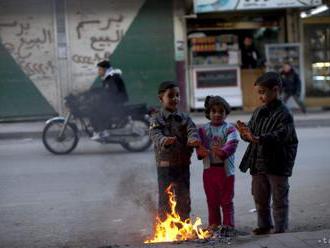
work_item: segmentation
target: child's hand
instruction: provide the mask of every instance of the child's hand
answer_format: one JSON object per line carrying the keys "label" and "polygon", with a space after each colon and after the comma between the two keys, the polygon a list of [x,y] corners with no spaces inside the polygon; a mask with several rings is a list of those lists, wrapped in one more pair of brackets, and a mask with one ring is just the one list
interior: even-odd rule
{"label": "child's hand", "polygon": [[237,129],[241,135],[243,139],[248,140],[246,141],[251,141],[252,143],[253,137],[254,137],[252,133],[248,127],[245,123],[238,120],[236,126]]}
{"label": "child's hand", "polygon": [[255,138],[255,137],[251,132],[250,130],[246,130],[241,133],[242,138],[248,141],[253,142],[254,142]]}
{"label": "child's hand", "polygon": [[164,145],[171,145],[176,143],[177,142],[177,138],[175,136],[173,137],[166,137],[164,143]]}
{"label": "child's hand", "polygon": [[245,132],[246,130],[250,130],[249,129],[245,123],[240,121],[241,120],[238,120],[235,126],[240,133]]}
{"label": "child's hand", "polygon": [[196,139],[190,139],[192,140],[188,140],[187,145],[191,147],[199,147],[200,145],[200,141]]}
{"label": "child's hand", "polygon": [[226,157],[226,153],[222,150],[221,151],[220,146],[212,146],[211,149],[212,153],[216,156],[222,159],[223,161]]}
{"label": "child's hand", "polygon": [[236,126],[237,129],[240,133],[243,139],[253,143],[257,143],[259,142],[259,138],[253,135],[253,134],[246,124],[238,120]]}
{"label": "child's hand", "polygon": [[208,156],[209,152],[208,148],[207,150],[203,145],[199,145],[201,146],[198,146],[196,150],[198,157],[203,158],[207,156]]}
{"label": "child's hand", "polygon": [[244,139],[251,141],[249,140],[252,140],[252,136],[253,136],[250,130],[248,129],[244,130],[243,131],[242,129],[241,134]]}

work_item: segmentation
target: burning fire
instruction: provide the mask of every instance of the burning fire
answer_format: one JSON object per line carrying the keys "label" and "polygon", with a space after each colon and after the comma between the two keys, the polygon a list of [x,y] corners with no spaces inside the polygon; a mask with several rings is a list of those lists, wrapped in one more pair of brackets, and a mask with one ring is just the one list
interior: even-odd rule
{"label": "burning fire", "polygon": [[198,238],[199,239],[203,239],[207,238],[211,235],[209,231],[204,231],[199,227],[202,223],[200,218],[198,216],[193,224],[190,218],[183,221],[180,217],[175,211],[176,203],[175,195],[172,190],[172,184],[165,190],[169,197],[171,212],[166,215],[166,219],[163,221],[160,220],[159,216],[156,217],[156,220],[154,233],[154,237],[145,241],[144,243],[149,243],[168,242],[179,241],[190,240]]}

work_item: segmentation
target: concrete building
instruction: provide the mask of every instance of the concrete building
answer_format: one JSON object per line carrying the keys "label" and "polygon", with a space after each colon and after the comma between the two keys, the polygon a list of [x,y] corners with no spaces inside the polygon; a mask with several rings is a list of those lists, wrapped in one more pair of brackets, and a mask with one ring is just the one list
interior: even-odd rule
{"label": "concrete building", "polygon": [[[329,10],[313,16],[310,10],[322,5],[322,0],[307,1],[257,1],[151,0],[3,0],[0,4],[0,119],[19,119],[42,118],[64,112],[63,97],[70,93],[83,91],[98,83],[95,66],[98,61],[110,58],[114,67],[122,69],[131,103],[145,102],[149,105],[158,105],[157,88],[160,81],[175,79],[179,81],[182,95],[182,108],[187,110],[200,108],[206,94],[219,94],[228,98],[232,105],[248,110],[254,108],[252,88],[253,80],[267,68],[246,71],[240,69],[240,50],[244,35],[251,35],[265,59],[269,45],[294,44],[298,51],[285,47],[284,51],[303,54],[292,58],[292,62],[298,58],[303,85],[302,95],[307,106],[330,106],[330,17]],[[212,49],[219,43],[212,43],[208,37],[225,45],[226,51],[223,47]],[[301,18],[303,10],[308,17]],[[329,0],[324,0],[323,4],[329,5]],[[198,39],[201,34],[205,39]]]}
{"label": "concrete building", "polygon": [[111,58],[113,66],[122,70],[131,102],[145,102],[151,105],[157,104],[158,100],[155,94],[159,81],[175,78],[173,15],[173,6],[171,1],[154,0],[115,0],[111,1],[103,0],[90,1],[86,0],[9,0],[0,2],[0,115],[1,119],[14,118],[26,119],[51,115],[64,112],[63,97],[70,93],[88,89],[96,80],[96,63],[101,60]]}

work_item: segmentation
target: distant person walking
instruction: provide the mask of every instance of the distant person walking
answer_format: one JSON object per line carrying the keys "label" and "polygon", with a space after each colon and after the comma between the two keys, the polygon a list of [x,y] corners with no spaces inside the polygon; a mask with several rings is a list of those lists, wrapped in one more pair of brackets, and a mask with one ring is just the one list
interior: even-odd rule
{"label": "distant person walking", "polygon": [[295,71],[290,63],[286,62],[285,62],[282,67],[281,74],[280,72],[283,83],[283,100],[286,104],[290,97],[292,97],[299,107],[300,111],[304,113],[306,113],[306,109],[303,103],[300,98],[301,92],[301,81],[298,74]]}
{"label": "distant person walking", "polygon": [[241,69],[254,69],[260,66],[260,54],[254,45],[252,37],[248,36],[246,36],[243,41],[243,46],[241,49],[242,63],[241,67],[243,68]]}

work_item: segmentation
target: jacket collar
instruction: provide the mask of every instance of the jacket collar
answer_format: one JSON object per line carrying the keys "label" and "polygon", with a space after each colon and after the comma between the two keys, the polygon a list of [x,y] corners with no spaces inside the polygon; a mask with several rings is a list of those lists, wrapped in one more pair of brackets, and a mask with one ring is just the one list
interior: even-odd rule
{"label": "jacket collar", "polygon": [[105,79],[110,76],[111,78],[114,74],[118,74],[121,75],[122,73],[120,69],[113,69],[113,67],[111,67],[107,69],[103,78],[104,79]]}
{"label": "jacket collar", "polygon": [[161,112],[164,118],[167,120],[173,117],[175,120],[180,121],[182,120],[182,118],[178,111],[176,110],[175,112],[171,112],[165,109],[166,108],[161,108]]}
{"label": "jacket collar", "polygon": [[266,105],[262,107],[262,111],[265,113],[267,113],[274,112],[280,105],[281,107],[282,101],[280,99],[276,99]]}

